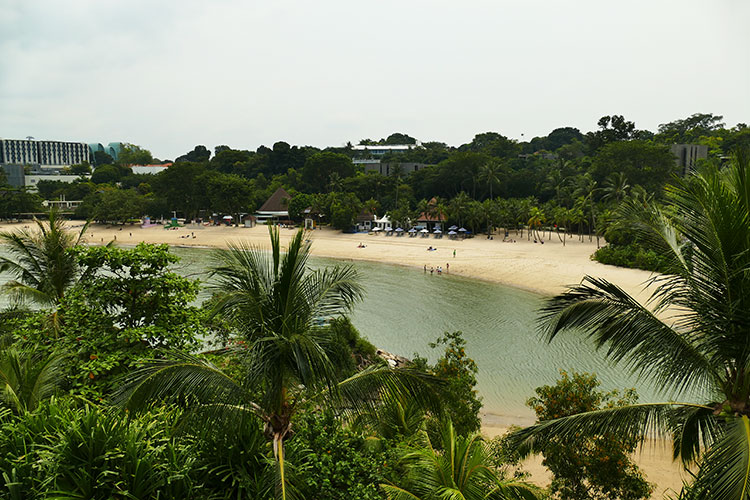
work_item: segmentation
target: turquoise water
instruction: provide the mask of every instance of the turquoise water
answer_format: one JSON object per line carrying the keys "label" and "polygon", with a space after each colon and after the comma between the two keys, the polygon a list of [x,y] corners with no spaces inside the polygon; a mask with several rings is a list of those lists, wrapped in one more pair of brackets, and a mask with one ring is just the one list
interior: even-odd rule
{"label": "turquoise water", "polygon": [[[596,353],[590,343],[571,335],[548,344],[541,340],[536,330],[537,311],[545,297],[510,287],[449,275],[431,275],[421,270],[390,265],[365,262],[347,262],[358,269],[366,289],[366,299],[357,305],[351,316],[353,324],[375,345],[388,351],[408,357],[417,352],[433,361],[440,353],[429,348],[428,344],[446,331],[462,331],[467,341],[467,352],[478,363],[478,390],[483,399],[485,411],[499,416],[501,421],[524,423],[532,420],[533,415],[524,402],[534,395],[534,387],[555,382],[560,370],[597,372],[605,390],[636,386],[644,401],[665,400],[619,367],[610,365],[601,353]],[[204,280],[211,250],[190,248],[173,248],[182,259],[176,270],[181,274]],[[341,262],[328,259],[312,259],[313,266],[334,265]]]}

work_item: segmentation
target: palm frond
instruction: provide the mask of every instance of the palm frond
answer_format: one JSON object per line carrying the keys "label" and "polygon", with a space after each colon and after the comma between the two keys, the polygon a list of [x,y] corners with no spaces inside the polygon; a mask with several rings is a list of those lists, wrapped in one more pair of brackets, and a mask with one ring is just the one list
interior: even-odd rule
{"label": "palm frond", "polygon": [[374,411],[385,401],[396,400],[413,402],[424,409],[429,410],[438,415],[443,411],[439,394],[446,384],[444,380],[421,371],[407,368],[391,368],[387,366],[371,366],[340,382],[336,386],[334,391],[325,391],[317,397],[322,398],[333,398],[332,402],[339,405],[344,412],[352,414],[359,414]]}
{"label": "palm frond", "polygon": [[[513,432],[510,436],[510,443],[523,455],[543,452],[553,440],[574,440],[582,436],[593,436],[605,434],[619,435],[623,440],[631,440],[640,444],[648,436],[666,437],[671,436],[680,417],[684,418],[684,407],[713,411],[711,407],[686,403],[669,402],[631,405],[621,407],[598,410],[547,421]],[[680,442],[691,443],[701,440],[708,445],[713,434],[704,434],[700,436],[679,436]],[[692,426],[694,433],[703,430],[697,426]],[[688,432],[691,427],[686,427],[682,433]]]}
{"label": "palm frond", "polygon": [[654,314],[617,286],[605,280],[586,276],[582,283],[549,300],[540,313],[541,330],[549,341],[555,338],[560,332],[579,329],[583,330],[589,338],[593,339],[598,349],[606,346],[606,355],[615,362],[624,362],[634,373],[651,377],[658,386],[666,390],[681,391],[689,387],[718,387],[720,376],[695,344],[689,333],[681,333],[663,322]]}
{"label": "palm frond", "polygon": [[697,499],[704,500],[726,500],[747,499],[750,495],[750,419],[744,415],[740,417],[733,417],[727,422],[722,436],[708,453],[702,463],[692,488]]}
{"label": "palm frond", "polygon": [[113,403],[132,412],[147,408],[157,402],[173,403],[204,414],[207,426],[216,419],[224,420],[238,418],[248,413],[263,416],[261,408],[251,400],[246,390],[210,362],[192,355],[183,353],[170,353],[174,359],[154,360],[125,377],[122,385],[113,398]]}

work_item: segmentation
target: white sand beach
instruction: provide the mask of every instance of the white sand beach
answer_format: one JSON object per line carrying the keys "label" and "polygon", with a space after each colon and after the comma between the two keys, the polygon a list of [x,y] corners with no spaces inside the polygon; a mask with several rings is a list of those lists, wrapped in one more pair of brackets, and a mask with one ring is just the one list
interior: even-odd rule
{"label": "white sand beach", "polygon": [[[451,240],[446,236],[441,239],[403,236],[391,236],[367,234],[345,234],[329,229],[310,231],[309,237],[313,244],[313,255],[338,259],[371,261],[418,268],[442,266],[452,274],[509,285],[548,295],[562,292],[567,285],[578,283],[586,275],[604,278],[616,284],[641,301],[645,301],[649,295],[642,290],[652,274],[648,272],[603,265],[591,260],[590,256],[596,249],[596,242],[580,242],[577,236],[567,239],[565,247],[554,233],[543,245],[511,233],[514,243],[502,242],[502,236],[489,240],[482,236],[463,240]],[[260,246],[268,246],[268,230],[266,226],[248,227],[183,227],[172,230],[155,227],[91,225],[86,233],[86,241],[91,244],[103,244],[115,239],[118,243],[130,245],[140,242],[159,243],[181,246],[224,247],[231,241],[245,240]],[[664,492],[679,491],[683,478],[689,478],[672,459],[670,446],[665,441],[649,440],[635,458],[646,474],[649,481],[658,485],[652,498],[663,498]],[[549,483],[550,473],[542,466],[540,457],[533,457],[524,463],[534,482],[544,486]],[[486,418],[482,429],[487,436],[503,434],[513,422],[499,422]],[[18,228],[30,223],[0,225],[0,231]],[[282,242],[294,234],[294,229],[281,229]],[[437,250],[428,251],[430,245]]]}

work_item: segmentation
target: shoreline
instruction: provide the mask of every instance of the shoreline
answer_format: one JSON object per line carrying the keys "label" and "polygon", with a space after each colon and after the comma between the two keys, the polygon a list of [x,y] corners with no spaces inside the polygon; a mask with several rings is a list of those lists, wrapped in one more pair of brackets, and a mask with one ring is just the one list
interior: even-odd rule
{"label": "shoreline", "polygon": [[[511,233],[516,242],[510,243],[480,237],[463,240],[442,239],[362,233],[346,234],[326,228],[310,231],[313,256],[348,261],[366,261],[418,269],[441,266],[447,274],[514,287],[548,297],[563,292],[568,285],[579,283],[586,274],[610,280],[643,303],[649,297],[644,284],[654,275],[649,272],[604,265],[591,260],[590,256],[596,249],[596,242],[578,241],[577,235],[567,240],[565,247],[555,234],[541,245]],[[228,243],[242,239],[261,248],[268,246],[268,231],[266,225],[252,228],[221,226],[188,226],[167,230],[160,226],[145,228],[136,225],[114,226],[91,224],[86,233],[86,243],[96,245],[115,240],[117,244],[162,243],[181,248],[226,248]],[[643,448],[635,453],[635,461],[642,469],[648,480],[657,485],[651,498],[663,498],[663,493],[680,489],[683,479],[689,479],[678,463],[672,461],[670,445],[661,439],[648,439]],[[489,437],[501,435],[514,425],[527,425],[534,422],[487,412],[482,412],[482,433]],[[549,485],[550,473],[541,463],[541,456],[534,456],[523,461],[522,465],[534,483],[543,486]],[[281,245],[286,245],[297,229],[280,228]],[[27,222],[0,225],[0,231],[19,229],[25,226],[33,227],[33,223]],[[80,221],[75,221],[69,227],[74,231],[80,231]],[[438,250],[428,252],[429,245]]]}
{"label": "shoreline", "polygon": [[[510,234],[517,242],[505,243],[498,239],[489,240],[485,237],[451,240],[446,237],[442,239],[362,233],[347,234],[327,228],[309,231],[313,256],[344,260],[378,262],[418,269],[450,265],[448,273],[465,277],[514,287],[542,295],[553,295],[564,291],[566,286],[579,283],[586,274],[604,278],[618,285],[636,298],[645,298],[643,291],[645,284],[653,274],[646,271],[609,266],[591,260],[590,255],[597,249],[596,240],[579,242],[577,236],[567,239],[564,247],[555,234],[541,244]],[[86,234],[87,243],[100,244],[115,240],[120,244],[165,243],[175,247],[194,248],[226,248],[228,243],[241,239],[262,247],[268,246],[267,226],[260,225],[253,228],[221,226],[188,226],[167,230],[159,226],[144,228],[136,225],[114,226],[92,224]],[[297,229],[280,228],[282,245],[287,242]],[[0,230],[13,230],[30,223],[0,224]],[[81,224],[72,224],[71,230],[79,229]],[[435,251],[427,252],[429,246],[435,247]],[[359,243],[365,244],[366,248],[358,248]]]}

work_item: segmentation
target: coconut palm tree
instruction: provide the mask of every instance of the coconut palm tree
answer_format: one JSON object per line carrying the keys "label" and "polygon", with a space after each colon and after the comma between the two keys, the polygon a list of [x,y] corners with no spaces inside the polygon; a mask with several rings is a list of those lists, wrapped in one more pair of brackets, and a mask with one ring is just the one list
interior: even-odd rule
{"label": "coconut palm tree", "polygon": [[155,361],[131,375],[116,399],[126,407],[135,410],[160,399],[184,404],[204,425],[237,425],[250,415],[264,422],[266,438],[272,443],[279,476],[279,494],[283,499],[287,496],[284,452],[284,442],[291,435],[294,416],[303,400],[317,399],[319,405],[332,405],[345,412],[371,410],[383,398],[392,397],[412,399],[426,406],[437,408],[437,399],[430,385],[433,378],[409,369],[391,369],[387,365],[371,367],[341,381],[328,354],[333,346],[324,320],[348,311],[364,295],[356,271],[352,266],[339,266],[313,271],[307,269],[310,247],[301,229],[292,237],[286,254],[282,255],[278,229],[270,226],[271,252],[241,244],[230,245],[228,250],[218,251],[214,269],[216,298],[215,311],[242,337],[245,347],[237,350],[245,373],[241,380],[235,380],[207,361],[185,354],[177,355],[175,360]]}
{"label": "coconut palm tree", "polygon": [[541,241],[543,234],[539,234],[539,229],[545,220],[545,214],[539,207],[535,206],[531,207],[529,220],[528,221],[529,229],[533,234],[536,242],[537,239]]}
{"label": "coconut palm tree", "polygon": [[[0,287],[0,292],[5,293],[18,305],[23,305],[24,301],[30,301],[41,307],[54,308],[59,304],[67,290],[94,269],[80,270],[75,257],[70,250],[83,242],[88,223],[84,224],[77,235],[66,230],[64,221],[54,209],[46,222],[34,219],[37,229],[25,228],[17,231],[0,233],[0,243],[4,243],[11,256],[7,257],[0,256],[0,273],[6,272],[15,277]],[[47,318],[51,331],[56,335],[60,327],[60,314],[55,310]]]}
{"label": "coconut palm tree", "polygon": [[724,171],[708,170],[667,188],[665,208],[645,208],[640,202],[631,204],[632,215],[639,213],[637,229],[639,236],[671,259],[670,274],[655,277],[649,308],[639,303],[620,288],[606,280],[588,277],[581,283],[549,301],[542,311],[542,329],[549,341],[563,333],[582,331],[615,362],[621,362],[662,389],[666,395],[685,393],[700,395],[698,402],[670,402],[638,405],[597,411],[541,423],[516,433],[515,439],[530,450],[542,450],[550,436],[564,436],[582,432],[610,432],[641,439],[650,431],[669,435],[673,439],[675,459],[680,458],[685,465],[698,464],[698,473],[692,488],[696,499],[750,499],[750,163],[747,156],[737,156],[731,168]]}
{"label": "coconut palm tree", "polygon": [[66,291],[78,281],[80,275],[75,256],[68,251],[83,242],[88,223],[84,225],[76,236],[66,229],[64,221],[56,211],[51,211],[48,221],[43,222],[35,219],[36,228],[0,233],[0,241],[10,253],[11,257],[0,256],[0,273],[7,272],[16,278],[1,286],[4,292],[19,300],[28,299],[42,306],[54,306],[60,302]]}
{"label": "coconut palm tree", "polygon": [[611,200],[619,204],[627,195],[630,186],[627,181],[627,178],[623,172],[616,172],[608,176],[605,181],[602,190],[603,193],[602,200],[607,201]]}
{"label": "coconut palm tree", "polygon": [[455,433],[452,423],[448,420],[441,424],[439,450],[434,446],[427,433],[423,431],[421,445],[409,452],[403,458],[408,473],[396,484],[381,484],[382,488],[390,500],[430,500],[451,499],[474,500],[497,499],[538,499],[538,489],[520,481],[505,480],[491,465],[488,450],[480,435],[459,436]]}
{"label": "coconut palm tree", "polygon": [[489,188],[489,199],[493,199],[493,186],[499,184],[500,181],[501,165],[497,160],[490,160],[479,168],[479,181],[486,183]]}

